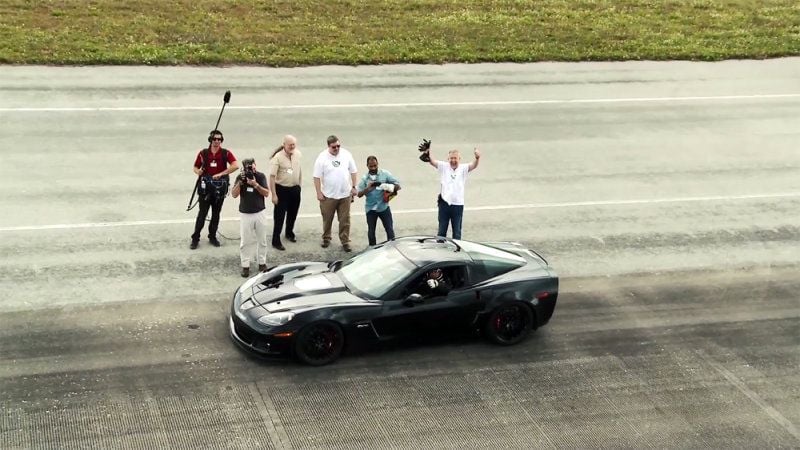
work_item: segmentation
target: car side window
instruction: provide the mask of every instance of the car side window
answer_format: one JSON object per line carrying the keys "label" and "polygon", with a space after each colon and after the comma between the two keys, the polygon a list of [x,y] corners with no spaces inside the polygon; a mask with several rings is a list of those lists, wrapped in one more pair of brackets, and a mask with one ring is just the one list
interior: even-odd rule
{"label": "car side window", "polygon": [[473,284],[476,284],[501,275],[519,267],[521,265],[507,261],[487,259],[482,260],[474,260],[473,269],[471,272],[472,278],[471,280]]}
{"label": "car side window", "polygon": [[466,286],[467,280],[466,267],[462,266],[451,267],[450,279],[452,284],[452,289],[460,289]]}
{"label": "car side window", "polygon": [[[445,295],[453,290],[463,288],[467,283],[466,268],[463,266],[446,266],[444,267],[435,267],[427,269],[421,274],[414,278],[406,287],[404,294],[405,296],[416,293],[428,298],[432,297]],[[441,270],[441,276],[436,278],[436,287],[431,287],[428,281],[432,274],[435,270]]]}

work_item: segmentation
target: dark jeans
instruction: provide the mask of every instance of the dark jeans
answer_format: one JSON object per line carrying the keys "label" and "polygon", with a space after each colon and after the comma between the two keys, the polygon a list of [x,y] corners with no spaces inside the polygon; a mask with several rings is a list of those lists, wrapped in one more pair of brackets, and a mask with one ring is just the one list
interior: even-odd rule
{"label": "dark jeans", "polygon": [[461,239],[463,214],[464,206],[462,205],[451,205],[446,202],[440,197],[438,199],[438,236],[446,236],[449,224],[452,224],[452,239]]}
{"label": "dark jeans", "polygon": [[301,187],[297,186],[287,187],[276,184],[275,188],[278,198],[278,202],[275,206],[273,212],[273,219],[274,223],[272,239],[272,244],[277,245],[281,243],[281,234],[285,220],[286,226],[286,237],[295,238],[294,228],[300,205],[301,195]]}
{"label": "dark jeans", "polygon": [[209,209],[211,209],[211,220],[208,229],[209,233],[208,235],[209,239],[216,239],[216,236],[220,219],[220,214],[224,201],[223,199],[217,202],[207,202],[204,197],[201,197],[198,203],[198,212],[195,224],[194,232],[191,238],[194,241],[199,241],[201,232],[204,226]]}
{"label": "dark jeans", "polygon": [[395,236],[393,228],[393,220],[390,207],[381,212],[371,211],[366,212],[366,217],[368,228],[368,241],[370,246],[376,245],[376,230],[377,220],[380,219],[387,236],[387,240],[393,240]]}

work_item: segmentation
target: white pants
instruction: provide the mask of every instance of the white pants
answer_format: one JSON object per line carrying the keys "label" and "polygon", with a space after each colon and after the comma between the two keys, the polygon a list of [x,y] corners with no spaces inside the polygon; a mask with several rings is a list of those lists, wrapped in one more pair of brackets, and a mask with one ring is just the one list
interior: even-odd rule
{"label": "white pants", "polygon": [[266,209],[259,212],[250,214],[241,213],[240,228],[241,241],[240,242],[240,250],[241,266],[249,268],[254,259],[259,265],[266,264],[267,234],[267,229],[268,219]]}

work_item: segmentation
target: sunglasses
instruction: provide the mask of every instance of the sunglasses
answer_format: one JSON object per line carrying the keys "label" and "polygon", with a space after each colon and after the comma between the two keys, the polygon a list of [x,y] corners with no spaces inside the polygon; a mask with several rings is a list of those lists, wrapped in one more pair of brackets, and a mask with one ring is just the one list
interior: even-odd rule
{"label": "sunglasses", "polygon": [[222,141],[222,138],[216,137],[212,138],[213,141]]}
{"label": "sunglasses", "polygon": [[335,149],[340,148],[340,144],[333,144],[335,145],[330,145],[331,148]]}

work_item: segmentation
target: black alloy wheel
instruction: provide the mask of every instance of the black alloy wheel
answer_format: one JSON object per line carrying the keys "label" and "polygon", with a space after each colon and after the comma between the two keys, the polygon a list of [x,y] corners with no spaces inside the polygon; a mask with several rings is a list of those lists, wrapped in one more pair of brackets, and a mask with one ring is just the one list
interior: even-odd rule
{"label": "black alloy wheel", "polygon": [[333,322],[324,321],[312,323],[303,328],[298,334],[295,343],[295,356],[302,362],[310,365],[317,366],[328,364],[336,360],[341,355],[344,345],[344,335],[340,326]]}
{"label": "black alloy wheel", "polygon": [[525,339],[531,331],[533,327],[533,314],[530,307],[521,303],[513,303],[498,307],[491,313],[484,327],[485,333],[489,340],[497,344],[504,345],[513,345]]}

